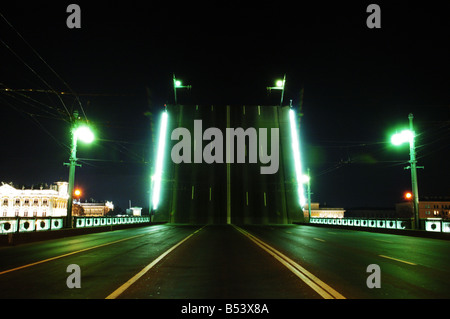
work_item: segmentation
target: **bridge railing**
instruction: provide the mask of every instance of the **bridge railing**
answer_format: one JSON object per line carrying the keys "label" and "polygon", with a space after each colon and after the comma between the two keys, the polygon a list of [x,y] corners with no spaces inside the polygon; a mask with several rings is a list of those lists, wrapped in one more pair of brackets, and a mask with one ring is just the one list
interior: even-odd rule
{"label": "bridge railing", "polygon": [[150,223],[150,216],[127,216],[125,217],[74,217],[74,227],[77,228],[95,227],[108,226],[124,224]]}
{"label": "bridge railing", "polygon": [[[411,229],[412,223],[411,219],[399,219],[357,218],[322,218],[314,217],[310,219],[310,223],[317,224],[334,225],[338,225],[352,227],[384,228],[389,229]],[[423,228],[427,231],[440,232],[450,232],[450,220],[437,220],[427,219],[425,220],[421,220],[421,224]]]}
{"label": "bridge railing", "polygon": [[[4,235],[14,233],[49,231],[58,230],[63,228],[65,221],[65,217],[0,217],[0,235]],[[118,225],[125,224],[131,224],[146,223],[150,222],[150,216],[128,216],[126,217],[74,217],[74,228],[78,228],[97,227]]]}

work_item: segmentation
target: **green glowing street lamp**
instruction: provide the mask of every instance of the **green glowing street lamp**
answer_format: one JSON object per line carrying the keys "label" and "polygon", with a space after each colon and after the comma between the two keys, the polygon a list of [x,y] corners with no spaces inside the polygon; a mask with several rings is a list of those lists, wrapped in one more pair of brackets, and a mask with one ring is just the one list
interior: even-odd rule
{"label": "green glowing street lamp", "polygon": [[410,130],[404,130],[399,133],[394,134],[391,138],[391,143],[396,146],[399,146],[405,143],[409,143],[410,147],[410,166],[404,168],[407,169],[411,169],[412,194],[412,198],[414,215],[414,220],[413,227],[416,229],[420,229],[419,212],[419,198],[418,191],[417,172],[417,168],[424,168],[422,167],[418,167],[417,164],[415,148],[415,134],[413,126],[413,114],[408,114]]}
{"label": "green glowing street lamp", "polygon": [[175,105],[177,105],[177,89],[184,88],[190,89],[193,87],[190,85],[182,85],[182,83],[181,81],[176,79],[175,74],[173,74],[173,83],[174,95]]}
{"label": "green glowing street lamp", "polygon": [[285,74],[282,80],[280,79],[275,82],[275,86],[273,87],[267,87],[268,92],[269,91],[274,90],[279,90],[283,91],[281,93],[280,107],[281,107],[283,103],[285,87],[286,80],[286,76]]}
{"label": "green glowing street lamp", "polygon": [[76,151],[77,153],[77,141],[79,140],[87,144],[92,143],[94,139],[94,135],[92,131],[88,126],[84,124],[80,124],[77,110],[75,111],[73,116],[71,134],[72,132],[72,143],[71,154],[69,160],[70,163],[64,163],[69,166],[69,183],[68,194],[69,196],[67,206],[67,217],[66,228],[73,228],[72,211],[73,198],[74,186],[75,170],[76,166],[82,166],[79,164],[77,164]]}

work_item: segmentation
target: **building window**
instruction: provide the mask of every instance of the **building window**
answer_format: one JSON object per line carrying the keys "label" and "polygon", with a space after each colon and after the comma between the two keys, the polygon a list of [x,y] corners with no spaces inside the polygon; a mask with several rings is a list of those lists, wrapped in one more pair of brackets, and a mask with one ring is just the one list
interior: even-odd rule
{"label": "building window", "polygon": [[24,206],[29,206],[29,199],[25,199],[24,202]]}
{"label": "building window", "polygon": [[34,199],[33,204],[34,206],[38,206],[39,201],[37,200],[39,199]]}
{"label": "building window", "polygon": [[20,206],[20,199],[15,199],[15,204],[16,206]]}
{"label": "building window", "polygon": [[8,199],[4,199],[3,202],[3,206],[8,206]]}
{"label": "building window", "polygon": [[47,199],[43,199],[42,204],[44,206],[48,206],[48,200]]}

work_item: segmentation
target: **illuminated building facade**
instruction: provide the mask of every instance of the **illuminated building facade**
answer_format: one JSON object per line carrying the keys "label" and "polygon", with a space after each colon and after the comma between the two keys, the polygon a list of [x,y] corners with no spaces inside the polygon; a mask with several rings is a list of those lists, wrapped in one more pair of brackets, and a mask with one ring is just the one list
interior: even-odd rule
{"label": "illuminated building facade", "polygon": [[67,215],[68,189],[68,182],[56,182],[55,185],[51,185],[50,189],[17,189],[10,185],[3,183],[0,187],[0,217],[58,217]]}
{"label": "illuminated building facade", "polygon": [[[450,201],[438,201],[440,200],[435,201],[431,200],[432,201],[419,201],[419,218],[422,219],[429,219],[429,218],[433,219],[437,218],[446,219],[450,219]],[[413,209],[412,202],[405,202],[396,204],[396,210],[399,215],[405,215],[409,217],[412,216]]]}
{"label": "illuminated building facade", "polygon": [[[114,209],[114,206],[112,202],[108,201],[104,202],[106,203],[87,203],[75,202],[74,209],[73,210],[74,214],[72,215],[77,216],[83,216],[100,217],[104,216],[110,211]],[[79,212],[76,212],[76,208],[75,207],[81,207]]]}
{"label": "illuminated building facade", "polygon": [[[319,207],[319,203],[311,203],[311,217],[314,218],[343,218],[344,216],[345,210],[342,208],[321,208]],[[308,204],[306,204],[303,209],[304,215],[307,216],[308,214]]]}

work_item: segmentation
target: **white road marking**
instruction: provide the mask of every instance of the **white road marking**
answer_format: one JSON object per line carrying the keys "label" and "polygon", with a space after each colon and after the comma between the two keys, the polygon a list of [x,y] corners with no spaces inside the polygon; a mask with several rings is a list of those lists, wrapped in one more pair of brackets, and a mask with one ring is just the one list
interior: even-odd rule
{"label": "white road marking", "polygon": [[138,273],[109,295],[104,299],[115,299],[120,295],[140,278],[171,252],[198,232],[206,226],[203,226],[173,246],[145,267]]}

